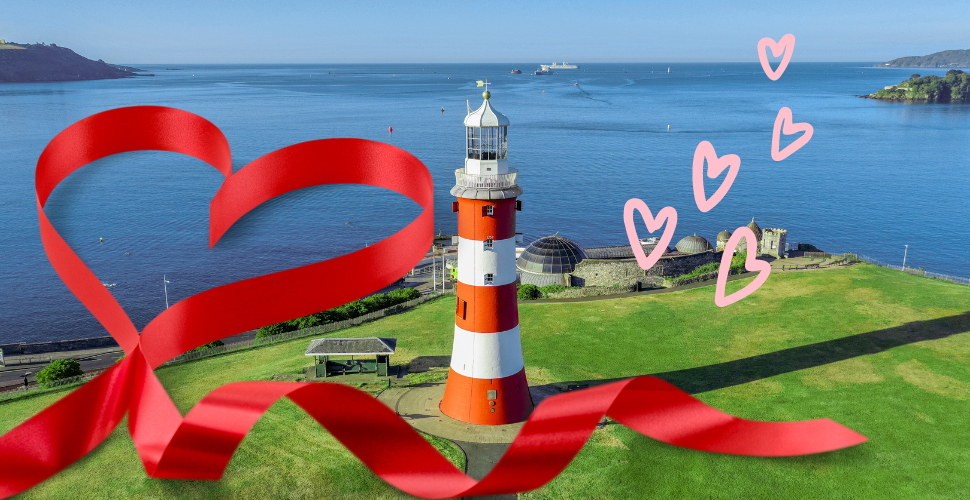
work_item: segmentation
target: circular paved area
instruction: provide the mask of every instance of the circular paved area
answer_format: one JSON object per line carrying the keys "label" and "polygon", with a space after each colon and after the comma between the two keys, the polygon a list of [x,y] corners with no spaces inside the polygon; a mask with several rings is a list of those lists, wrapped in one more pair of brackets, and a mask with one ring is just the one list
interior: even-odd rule
{"label": "circular paved area", "polygon": [[445,389],[445,381],[425,384],[397,394],[388,394],[389,397],[397,396],[397,402],[392,406],[403,419],[420,431],[450,440],[483,443],[511,443],[524,423],[519,423],[504,425],[475,425],[453,419],[442,413],[439,408]]}

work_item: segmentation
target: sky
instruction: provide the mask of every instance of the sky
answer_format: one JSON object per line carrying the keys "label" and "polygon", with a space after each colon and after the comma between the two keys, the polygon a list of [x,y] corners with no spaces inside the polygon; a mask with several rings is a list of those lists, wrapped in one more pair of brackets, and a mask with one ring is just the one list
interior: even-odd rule
{"label": "sky", "polygon": [[5,2],[0,12],[0,39],[23,43],[52,42],[90,58],[116,63],[294,63],[467,62],[471,63],[561,61],[582,63],[613,62],[756,62],[756,43],[765,36],[778,40],[787,32],[796,35],[799,62],[841,61],[874,62],[953,49],[970,49],[970,9],[964,0],[904,2],[857,0],[712,2],[650,1],[482,1],[366,1],[350,2],[298,1],[182,1],[137,2],[110,0],[91,2],[55,0],[40,2]]}

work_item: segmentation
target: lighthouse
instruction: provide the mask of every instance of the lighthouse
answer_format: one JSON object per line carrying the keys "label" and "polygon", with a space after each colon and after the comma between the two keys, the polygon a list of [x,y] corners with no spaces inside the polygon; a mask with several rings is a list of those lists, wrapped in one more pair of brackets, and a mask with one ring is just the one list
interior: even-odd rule
{"label": "lighthouse", "polygon": [[458,214],[458,276],[453,349],[445,393],[439,408],[444,414],[458,420],[475,424],[498,425],[524,421],[533,406],[524,369],[517,310],[515,237],[516,213],[522,207],[517,198],[523,192],[517,183],[517,170],[509,167],[507,156],[507,117],[491,108],[489,91],[485,88],[483,105],[465,117],[466,137],[466,155],[464,167],[456,170],[456,184],[450,193],[458,198],[452,207]]}

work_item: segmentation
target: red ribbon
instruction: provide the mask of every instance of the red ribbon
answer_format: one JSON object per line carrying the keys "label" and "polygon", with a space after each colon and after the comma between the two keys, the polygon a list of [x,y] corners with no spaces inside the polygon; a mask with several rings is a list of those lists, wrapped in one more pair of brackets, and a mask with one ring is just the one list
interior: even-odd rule
{"label": "red ribbon", "polygon": [[[91,451],[113,431],[127,411],[130,435],[150,477],[218,480],[242,439],[270,406],[284,395],[302,407],[378,476],[407,493],[426,498],[514,493],[539,488],[560,473],[576,455],[604,415],[659,441],[696,450],[746,455],[785,456],[825,452],[865,442],[866,438],[828,419],[787,423],[756,422],[739,419],[711,408],[658,378],[642,377],[551,397],[537,407],[497,466],[483,479],[477,482],[456,469],[403,420],[375,398],[350,387],[332,383],[242,382],[227,384],[208,394],[183,418],[152,370],[175,356],[216,339],[323,310],[363,297],[398,279],[423,258],[433,236],[432,178],[422,162],[395,146],[357,139],[328,139],[296,144],[265,155],[232,175],[229,144],[217,127],[197,115],[167,107],[131,107],[102,112],[71,125],[50,142],[37,163],[36,188],[41,235],[47,256],[61,279],[111,334],[127,354],[125,359],[0,438],[0,497],[9,497],[44,481]],[[139,333],[115,299],[52,227],[42,208],[58,182],[86,164],[111,154],[139,150],[164,150],[190,155],[212,165],[227,177],[210,204],[210,246],[215,244],[232,224],[261,203],[286,192],[314,185],[350,183],[384,187],[409,197],[424,209],[406,228],[374,245],[338,258],[225,285],[191,296],[161,313]],[[319,287],[320,282],[342,283],[340,289]]]}

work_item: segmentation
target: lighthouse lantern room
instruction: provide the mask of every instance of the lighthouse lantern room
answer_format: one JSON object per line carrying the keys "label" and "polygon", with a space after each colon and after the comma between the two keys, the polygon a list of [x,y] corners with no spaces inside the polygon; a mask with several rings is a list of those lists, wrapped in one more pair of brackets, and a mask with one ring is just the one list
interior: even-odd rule
{"label": "lighthouse lantern room", "polygon": [[456,186],[450,191],[458,200],[453,207],[458,213],[458,276],[453,351],[447,384],[440,408],[445,415],[469,423],[495,425],[519,422],[525,419],[533,407],[524,370],[517,311],[515,244],[516,211],[522,207],[515,199],[523,192],[517,183],[517,171],[507,165],[507,136],[508,118],[491,108],[487,86],[482,106],[466,116],[466,155],[464,167],[456,170]]}

